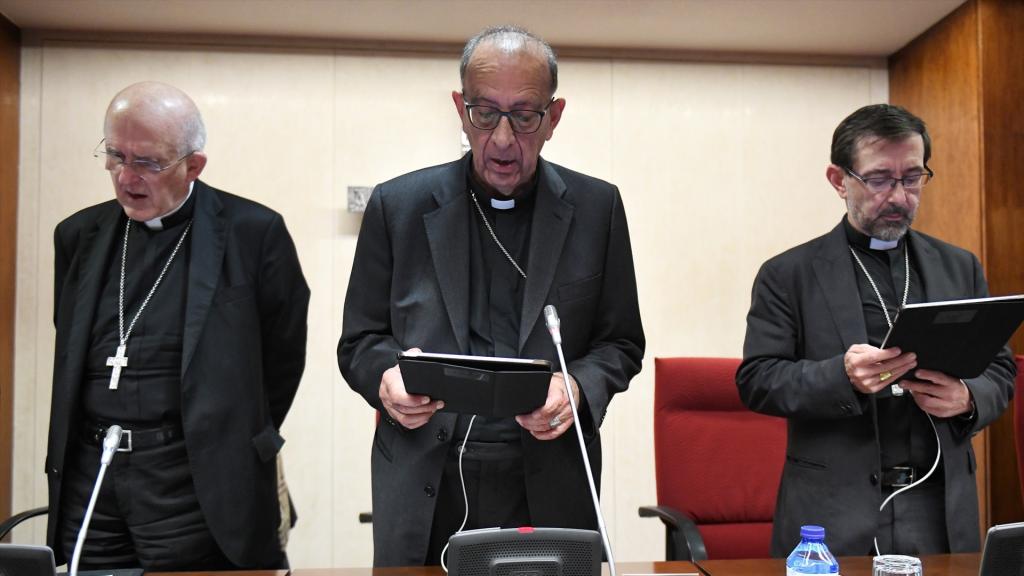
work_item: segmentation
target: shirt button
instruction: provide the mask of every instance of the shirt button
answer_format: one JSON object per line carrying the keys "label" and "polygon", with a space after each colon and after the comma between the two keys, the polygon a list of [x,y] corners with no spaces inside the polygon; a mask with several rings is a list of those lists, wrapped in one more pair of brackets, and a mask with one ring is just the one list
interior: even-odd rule
{"label": "shirt button", "polygon": [[877,473],[872,473],[870,476],[870,481],[872,485],[877,485],[879,481],[879,474]]}
{"label": "shirt button", "polygon": [[437,440],[441,442],[443,442],[447,440],[447,432],[445,428],[440,428],[437,433]]}
{"label": "shirt button", "polygon": [[435,489],[431,484],[427,484],[424,488],[424,492],[427,496],[431,498],[435,496],[436,493]]}

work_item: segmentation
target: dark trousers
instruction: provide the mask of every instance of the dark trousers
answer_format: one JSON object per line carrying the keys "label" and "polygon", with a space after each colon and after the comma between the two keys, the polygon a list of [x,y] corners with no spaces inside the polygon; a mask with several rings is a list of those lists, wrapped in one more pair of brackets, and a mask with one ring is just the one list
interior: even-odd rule
{"label": "dark trousers", "polygon": [[[915,556],[949,553],[949,549],[945,513],[945,485],[941,480],[942,468],[924,483],[898,495],[886,505],[885,509],[880,512],[877,536],[878,547],[881,554],[899,554]],[[883,497],[888,497],[894,490],[886,488],[883,492]]]}
{"label": "dark trousers", "polygon": [[[465,530],[494,527],[509,528],[530,525],[530,520],[521,450],[517,444],[507,448],[489,446],[485,443],[469,442],[470,449],[463,459],[463,473],[469,506]],[[426,563],[431,566],[440,564],[441,553],[448,540],[460,527],[466,511],[459,474],[457,451],[453,450],[448,455],[438,492]]]}
{"label": "dark trousers", "polygon": [[[179,439],[166,445],[117,453],[107,470],[95,507],[81,556],[80,569],[108,569],[140,567],[147,571],[203,571],[239,569],[224,556],[205,523],[195,492],[184,441]],[[78,442],[69,460],[63,485],[60,538],[69,566],[82,520],[99,470],[100,448],[83,440]]]}

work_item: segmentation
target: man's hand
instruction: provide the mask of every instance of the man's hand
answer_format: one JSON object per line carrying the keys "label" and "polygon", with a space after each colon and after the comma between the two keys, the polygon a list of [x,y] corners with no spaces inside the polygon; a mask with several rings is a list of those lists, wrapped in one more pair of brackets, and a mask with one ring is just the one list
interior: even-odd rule
{"label": "man's hand", "polygon": [[946,418],[968,413],[972,410],[970,392],[965,383],[942,372],[921,369],[916,371],[916,380],[906,380],[900,383],[902,387],[912,392],[914,400],[921,410],[936,417]]}
{"label": "man's hand", "polygon": [[[573,422],[573,416],[563,381],[563,376],[561,372],[553,373],[549,385],[549,390],[545,404],[541,407],[528,414],[515,416],[516,421],[533,436],[539,440],[551,440],[560,436],[569,429]],[[569,381],[574,400],[578,403],[579,395],[578,385],[570,374]]]}
{"label": "man's hand", "polygon": [[844,364],[846,373],[854,388],[858,391],[865,394],[872,394],[886,387],[910,370],[916,366],[916,355],[912,353],[902,354],[899,348],[880,349],[866,344],[855,344],[849,348],[844,357]]}
{"label": "man's hand", "polygon": [[[399,366],[397,364],[384,372],[379,389],[379,396],[389,416],[407,429],[416,429],[426,424],[437,410],[443,408],[443,401],[434,402],[430,397],[419,395],[411,395],[407,393]],[[417,353],[422,351],[418,348],[413,348],[406,351],[406,353]]]}

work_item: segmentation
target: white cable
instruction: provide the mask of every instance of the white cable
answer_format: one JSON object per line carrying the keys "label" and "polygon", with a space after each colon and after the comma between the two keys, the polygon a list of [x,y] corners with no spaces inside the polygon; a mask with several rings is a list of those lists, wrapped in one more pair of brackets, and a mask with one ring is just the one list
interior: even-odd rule
{"label": "white cable", "polygon": [[[461,488],[464,500],[464,517],[462,522],[455,534],[461,533],[465,527],[468,520],[468,498],[464,479],[462,462],[466,444],[477,415],[473,415],[471,419],[465,436],[459,449],[458,465]],[[445,560],[445,556],[448,548],[448,543],[446,543],[440,555],[441,566],[445,573],[448,573]]]}
{"label": "white cable", "polygon": [[[879,507],[880,514],[887,504],[898,495],[913,488],[926,481],[936,470],[941,459],[941,444],[935,423],[930,414],[925,413],[933,429],[936,441],[937,453],[934,461],[929,471],[920,479],[895,491],[886,498]],[[875,555],[881,555],[880,553],[876,536],[874,540]]]}

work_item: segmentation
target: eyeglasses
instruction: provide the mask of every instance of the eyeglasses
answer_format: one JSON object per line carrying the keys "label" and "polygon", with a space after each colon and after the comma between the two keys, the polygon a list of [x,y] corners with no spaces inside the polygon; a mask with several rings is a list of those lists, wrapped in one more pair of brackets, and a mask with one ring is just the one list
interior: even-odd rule
{"label": "eyeglasses", "polygon": [[130,169],[139,176],[154,176],[177,165],[190,156],[196,151],[191,151],[166,165],[162,165],[155,160],[147,159],[135,159],[127,162],[124,154],[116,149],[110,148],[105,145],[105,139],[102,139],[93,152],[93,156],[103,161],[105,169],[112,172],[119,168],[126,168]]}
{"label": "eyeglasses", "polygon": [[528,134],[536,132],[540,127],[547,110],[554,101],[553,97],[543,110],[521,109],[515,109],[508,111],[503,111],[498,108],[477,104],[465,104],[470,123],[476,128],[482,130],[495,130],[503,117],[508,119],[510,127],[515,133]]}
{"label": "eyeglasses", "polygon": [[880,194],[889,192],[895,189],[897,184],[901,184],[906,192],[917,193],[934,177],[933,171],[925,166],[925,172],[918,173],[907,175],[901,178],[897,178],[888,176],[876,176],[864,177],[847,168],[843,168],[848,174],[864,184],[867,189],[873,194]]}

